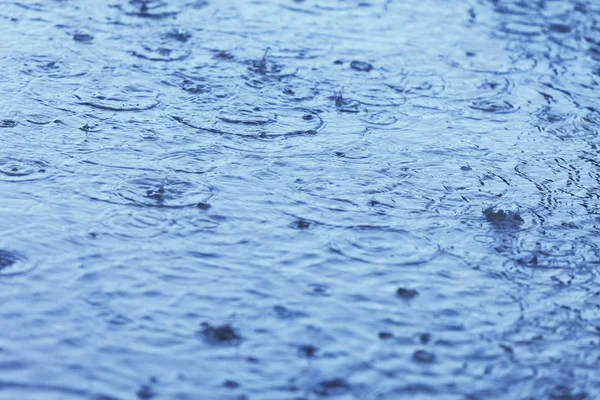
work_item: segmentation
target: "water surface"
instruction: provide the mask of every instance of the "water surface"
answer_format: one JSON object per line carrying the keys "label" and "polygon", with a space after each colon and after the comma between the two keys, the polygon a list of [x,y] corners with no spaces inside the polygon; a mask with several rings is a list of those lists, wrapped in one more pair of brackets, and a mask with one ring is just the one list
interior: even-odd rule
{"label": "water surface", "polygon": [[600,159],[598,155],[600,120],[600,6],[589,0],[523,1],[499,0],[189,0],[155,1],[28,0],[0,2],[0,321],[0,399],[62,400],[173,399],[518,399],[579,400],[600,398],[600,247]]}

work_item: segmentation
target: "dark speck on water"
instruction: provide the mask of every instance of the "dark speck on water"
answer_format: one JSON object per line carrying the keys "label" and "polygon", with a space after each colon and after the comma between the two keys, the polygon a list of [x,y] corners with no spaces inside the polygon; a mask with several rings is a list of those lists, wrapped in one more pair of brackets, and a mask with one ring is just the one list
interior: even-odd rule
{"label": "dark speck on water", "polygon": [[338,378],[330,380],[324,381],[319,384],[315,390],[315,393],[321,396],[336,396],[341,395],[347,392],[351,389],[350,385],[342,379],[336,379]]}
{"label": "dark speck on water", "polygon": [[315,356],[318,350],[319,349],[314,346],[310,345],[301,345],[299,349],[301,353],[305,356],[310,358],[311,357]]}
{"label": "dark speck on water", "polygon": [[429,399],[600,400],[600,2],[596,0],[70,0],[16,0],[1,3],[0,30],[0,400],[243,399]]}
{"label": "dark speck on water", "polygon": [[396,292],[397,296],[407,300],[410,300],[414,298],[420,294],[417,290],[405,288],[398,288]]}
{"label": "dark speck on water", "polygon": [[183,30],[179,29],[168,32],[166,35],[167,38],[176,40],[184,43],[188,41],[192,36],[191,34]]}
{"label": "dark speck on water", "polygon": [[215,59],[219,60],[223,60],[230,61],[235,59],[235,56],[230,53],[226,51],[217,51],[214,56]]}
{"label": "dark speck on water", "polygon": [[521,216],[519,211],[504,210],[500,209],[496,209],[492,207],[487,207],[489,208],[484,209],[483,213],[485,216],[486,220],[494,225],[507,226],[518,226],[525,222]]}
{"label": "dark speck on water", "polygon": [[373,67],[370,63],[359,61],[353,61],[350,63],[350,67],[355,70],[365,72],[370,72],[373,68]]}
{"label": "dark speck on water", "polygon": [[81,130],[85,132],[90,132],[95,131],[98,127],[98,125],[89,125],[87,122],[85,125],[79,128]]}
{"label": "dark speck on water", "polygon": [[292,222],[291,226],[296,229],[307,229],[310,227],[311,223],[305,220],[300,219],[293,222]]}
{"label": "dark speck on water", "polygon": [[92,42],[94,38],[92,35],[83,33],[77,33],[73,35],[73,39],[78,42],[86,43],[90,43]]}
{"label": "dark speck on water", "polygon": [[203,210],[207,210],[211,208],[211,205],[207,203],[202,202],[198,202],[196,206],[200,209]]}
{"label": "dark speck on water", "polygon": [[241,340],[241,336],[229,325],[213,326],[207,323],[202,324],[203,327],[200,333],[207,341],[214,343],[229,344],[233,344],[238,342]]}
{"label": "dark speck on water", "polygon": [[240,384],[238,382],[230,380],[226,380],[223,385],[228,388],[231,389],[236,389],[236,388],[240,387]]}
{"label": "dark speck on water", "polygon": [[343,106],[345,101],[341,90],[334,96],[336,106],[339,107]]}
{"label": "dark speck on water", "polygon": [[17,122],[14,122],[16,121],[5,119],[7,120],[0,120],[0,128],[12,128],[16,126],[17,126]]}
{"label": "dark speck on water", "polygon": [[431,363],[435,361],[435,356],[434,354],[424,350],[418,350],[413,353],[413,360],[418,363]]}
{"label": "dark speck on water", "polygon": [[393,334],[389,332],[379,332],[378,337],[379,335],[379,338],[384,340],[393,338]]}
{"label": "dark speck on water", "polygon": [[552,23],[554,24],[550,24],[548,29],[554,32],[555,32],[563,34],[571,32],[573,28],[571,26],[560,23]]}
{"label": "dark speck on water", "polygon": [[0,269],[4,268],[9,267],[14,264],[17,260],[17,259],[14,254],[11,253],[7,251],[1,250],[0,251]]}
{"label": "dark speck on water", "polygon": [[138,391],[136,396],[140,399],[145,400],[155,398],[156,394],[150,385],[143,385]]}

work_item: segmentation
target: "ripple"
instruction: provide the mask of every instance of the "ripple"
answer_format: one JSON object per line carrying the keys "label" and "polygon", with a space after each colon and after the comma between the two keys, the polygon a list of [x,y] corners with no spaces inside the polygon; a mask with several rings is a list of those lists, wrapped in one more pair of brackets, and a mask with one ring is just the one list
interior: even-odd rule
{"label": "ripple", "polygon": [[137,17],[146,19],[155,20],[159,20],[176,17],[180,12],[172,9],[165,9],[167,6],[167,4],[161,1],[145,0],[133,0],[129,2],[131,6],[137,6],[134,10],[126,12],[125,15]]}
{"label": "ripple", "polygon": [[362,105],[369,106],[385,107],[396,106],[401,106],[405,104],[408,96],[403,90],[398,90],[382,83],[374,82],[364,82],[359,85],[345,86],[341,94],[346,98],[356,101]]}
{"label": "ripple", "polygon": [[12,120],[6,119],[2,120],[0,120],[0,128],[12,128],[17,126],[18,124],[17,122]]}
{"label": "ripple", "polygon": [[51,123],[56,122],[57,120],[55,116],[50,114],[29,114],[25,116],[27,122],[28,122],[35,125],[47,125]]}
{"label": "ripple", "polygon": [[50,166],[46,161],[34,159],[7,157],[0,157],[0,181],[19,182],[43,180],[48,180],[52,175],[50,170]]}
{"label": "ripple", "polygon": [[315,134],[323,127],[324,122],[318,114],[304,109],[263,109],[259,107],[245,107],[225,108],[212,118],[195,116],[190,117],[172,116],[176,121],[190,127],[215,133],[242,136],[265,138],[284,136],[307,135]]}
{"label": "ripple", "polygon": [[[267,47],[261,59],[250,60],[246,62],[249,71],[265,78],[270,78],[279,79],[295,75],[298,69],[290,69],[275,61],[275,57],[269,55],[271,48]],[[252,81],[253,77],[243,77],[251,81]]]}
{"label": "ripple", "polygon": [[507,227],[514,228],[518,227],[524,223],[524,221],[519,211],[506,210],[500,209],[496,209],[492,207],[489,207],[485,209],[484,208],[483,213],[485,216],[486,221],[496,227]]}
{"label": "ripple", "polygon": [[384,229],[375,229],[353,228],[353,238],[347,238],[331,242],[329,246],[332,251],[353,260],[376,265],[416,265],[425,263],[434,259],[438,250],[436,245],[427,240],[404,231]]}
{"label": "ripple", "polygon": [[471,104],[470,108],[477,110],[495,114],[503,114],[512,113],[520,110],[507,101],[480,100],[481,101],[476,101]]}
{"label": "ripple", "polygon": [[350,67],[355,70],[357,71],[364,72],[369,72],[373,69],[373,65],[367,62],[355,60],[350,63]]}
{"label": "ripple", "polygon": [[425,75],[407,73],[403,73],[395,77],[386,79],[385,84],[395,92],[408,98],[423,97],[434,97],[442,94],[446,88],[446,82],[439,74]]}
{"label": "ripple", "polygon": [[190,56],[191,52],[190,50],[178,50],[170,49],[165,47],[151,48],[147,46],[143,46],[140,50],[136,51],[131,51],[130,54],[138,58],[150,61],[160,61],[169,62],[185,60]]}
{"label": "ripple", "polygon": [[588,113],[582,117],[574,120],[575,134],[579,136],[583,135],[588,136],[586,135],[596,136],[600,130],[600,114],[596,113]]}
{"label": "ripple", "polygon": [[510,74],[519,72],[520,73],[532,70],[537,66],[537,60],[514,49],[510,49],[501,53],[495,49],[490,51],[489,47],[465,52],[464,58],[455,58],[450,61],[451,66],[467,71],[486,73],[490,73],[495,75]]}
{"label": "ripple", "polygon": [[[474,0],[470,1],[318,0],[117,0],[112,2],[18,0],[22,5],[8,2],[0,18],[5,40],[0,41],[0,188],[3,192],[0,276],[27,270],[44,258],[44,273],[0,278],[3,331],[0,367],[12,375],[0,384],[0,398],[112,398],[87,388],[92,386],[125,398],[244,398],[336,397],[386,398],[592,397],[597,336],[600,208],[599,114],[600,63],[599,7],[591,0]],[[19,377],[44,377],[50,374],[79,382],[81,387],[19,383]],[[124,374],[151,357],[173,367],[165,374],[158,366]],[[210,365],[201,380],[185,372]],[[48,354],[69,354],[69,358],[48,364]],[[26,249],[35,245],[47,248],[39,254]]]}
{"label": "ripple", "polygon": [[508,15],[513,16],[525,16],[529,15],[536,16],[540,14],[541,8],[540,4],[535,2],[531,3],[520,1],[513,1],[512,0],[502,3],[494,2],[494,10],[499,13]]}
{"label": "ripple", "polygon": [[342,2],[331,0],[326,0],[314,5],[315,9],[326,11],[347,11],[356,9],[362,7],[367,7],[372,5],[368,2],[357,0],[344,1]]}
{"label": "ripple", "polygon": [[212,87],[206,84],[194,82],[194,81],[189,79],[185,79],[180,86],[182,90],[191,94],[203,94],[212,92]]}
{"label": "ripple", "polygon": [[331,47],[324,45],[320,47],[309,46],[305,46],[293,48],[282,48],[278,54],[278,58],[289,58],[297,60],[311,60],[323,58],[327,56],[331,51]]}
{"label": "ripple", "polygon": [[9,251],[0,249],[0,277],[5,276],[10,276],[23,274],[31,271],[34,267],[28,263],[27,258],[19,252]]}
{"label": "ripple", "polygon": [[499,31],[509,36],[516,36],[520,37],[527,38],[527,40],[531,40],[536,37],[543,35],[544,28],[541,23],[531,23],[531,21],[510,21],[501,24]]}
{"label": "ripple", "polygon": [[[98,226],[94,227],[87,233],[88,237],[95,239],[104,236],[126,239],[150,239],[172,234],[175,232],[182,235],[189,235],[200,230],[206,231],[213,230],[219,226],[219,223],[212,220],[208,217],[202,216],[195,212],[194,207],[190,206],[190,212],[180,221],[170,218],[165,218],[164,210],[158,206],[150,206],[139,209],[133,215],[128,208],[119,207],[108,210],[101,215]],[[198,203],[195,207],[201,210],[205,211],[209,209],[208,203]]]}
{"label": "ripple", "polygon": [[378,126],[388,126],[396,124],[398,122],[398,118],[389,111],[381,110],[372,112],[367,111],[363,114],[359,114],[359,119],[368,124]]}
{"label": "ripple", "polygon": [[155,108],[159,105],[158,95],[150,89],[139,85],[128,85],[110,92],[88,93],[82,90],[75,93],[75,97],[80,100],[79,104],[90,106],[97,109],[112,111],[140,111],[149,110]]}
{"label": "ripple", "polygon": [[206,157],[210,155],[216,158],[222,155],[218,148],[212,149],[204,148],[200,150],[196,149],[190,149],[170,152],[165,154],[161,157],[161,164],[168,168],[175,173],[200,174],[205,174],[214,170],[215,168],[212,162],[206,161]]}
{"label": "ripple", "polygon": [[212,196],[212,188],[204,184],[188,180],[151,174],[141,174],[143,175],[122,180],[115,183],[108,182],[99,185],[99,192],[87,195],[93,199],[110,203],[143,207],[174,208],[196,207],[198,203],[207,203]]}
{"label": "ripple", "polygon": [[169,31],[163,35],[164,38],[177,41],[182,43],[186,43],[192,36],[192,34],[191,34],[185,30],[181,29],[174,29]]}
{"label": "ripple", "polygon": [[[38,395],[47,398],[58,398],[66,400],[81,399],[108,400],[117,400],[117,398],[103,393],[96,393],[77,388],[48,383],[33,383],[9,381],[0,381],[0,391],[14,398],[25,398]],[[60,397],[52,397],[55,395]]]}
{"label": "ripple", "polygon": [[73,40],[80,43],[89,44],[93,42],[94,38],[91,34],[84,32],[78,32],[73,35]]}
{"label": "ripple", "polygon": [[287,103],[296,105],[301,102],[304,102],[315,99],[319,93],[318,89],[310,86],[310,82],[298,82],[298,79],[295,79],[293,83],[287,84],[284,83],[284,88],[279,88],[282,95],[277,96]]}
{"label": "ripple", "polygon": [[[199,107],[202,111],[213,113],[215,109],[224,102],[224,99],[230,99],[232,100],[238,96],[237,90],[221,80],[214,80],[192,74],[177,73],[167,81],[162,82],[171,87],[178,87],[183,92],[181,99],[185,104],[189,103]],[[187,110],[187,107],[182,108]]]}
{"label": "ripple", "polygon": [[[542,219],[548,216],[560,205],[550,181],[539,179],[538,174],[538,166],[534,165],[525,161],[521,161],[518,165],[514,167],[515,172],[522,178],[525,179],[533,184],[537,193],[535,193],[535,197],[538,197],[538,201],[536,205],[536,211]],[[534,196],[530,194],[530,200],[534,198]]]}
{"label": "ripple", "polygon": [[53,55],[44,55],[42,56],[36,56],[22,61],[22,67],[21,72],[29,76],[34,77],[63,78],[80,78],[88,75],[93,68],[93,65],[89,65],[83,60],[76,61],[77,55],[72,55],[73,58],[63,57],[59,58]]}
{"label": "ripple", "polygon": [[511,93],[514,87],[514,83],[509,78],[492,75],[474,77],[460,74],[455,76],[445,78],[446,85],[442,91],[434,95],[435,98],[462,101],[476,102],[482,100],[489,100],[506,95]]}

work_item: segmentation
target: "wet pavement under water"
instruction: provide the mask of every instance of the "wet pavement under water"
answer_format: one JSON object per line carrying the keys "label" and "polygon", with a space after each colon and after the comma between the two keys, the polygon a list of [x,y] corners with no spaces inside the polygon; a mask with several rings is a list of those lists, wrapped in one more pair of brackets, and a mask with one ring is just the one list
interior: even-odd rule
{"label": "wet pavement under water", "polygon": [[56,400],[179,399],[518,399],[579,400],[600,398],[600,136],[600,4],[589,0],[235,0],[126,1],[24,0],[0,3],[0,399]]}

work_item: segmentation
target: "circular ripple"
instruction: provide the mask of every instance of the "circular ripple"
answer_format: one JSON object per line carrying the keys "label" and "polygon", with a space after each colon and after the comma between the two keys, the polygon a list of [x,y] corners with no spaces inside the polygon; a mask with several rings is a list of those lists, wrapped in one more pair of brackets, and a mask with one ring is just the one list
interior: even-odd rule
{"label": "circular ripple", "polygon": [[[147,207],[132,213],[126,208],[116,207],[103,214],[101,219],[102,224],[94,229],[88,236],[95,237],[107,235],[109,236],[130,239],[148,239],[168,235],[175,227],[180,232],[186,227],[190,227],[193,218],[185,218],[180,222],[176,222],[170,218],[165,218],[164,210],[154,207]],[[205,228],[214,228],[217,224],[206,221],[200,221],[200,223],[197,218],[193,221],[194,227]]]}
{"label": "circular ripple", "polygon": [[285,66],[274,61],[273,58],[268,56],[269,49],[267,49],[261,59],[256,59],[247,61],[246,63],[248,66],[248,70],[256,74],[260,75],[277,77],[281,77],[293,75],[296,70],[287,68],[287,70]]}
{"label": "circular ripple", "polygon": [[508,78],[491,74],[486,76],[461,73],[444,77],[436,76],[406,74],[387,80],[385,84],[399,94],[403,95],[413,105],[420,105],[431,106],[431,99],[446,101],[447,107],[447,101],[466,102],[475,102],[480,100],[491,99],[511,93],[514,85]]}
{"label": "circular ripple", "polygon": [[65,78],[77,78],[89,75],[90,69],[94,66],[88,65],[75,55],[70,58],[57,58],[54,56],[44,55],[42,56],[38,56],[23,60],[21,72],[26,75],[34,77]]}
{"label": "circular ripple", "polygon": [[4,250],[0,249],[0,276],[4,276],[17,275],[29,272],[33,267],[27,263],[27,258],[22,254],[17,252]]}
{"label": "circular ripple", "polygon": [[312,7],[315,9],[326,11],[347,11],[356,9],[364,6],[370,3],[363,2],[358,0],[348,1],[349,2],[343,1],[344,2],[328,0],[328,1],[320,2]]}
{"label": "circular ripple", "polygon": [[319,94],[319,90],[312,85],[308,82],[304,82],[298,83],[299,79],[294,80],[294,81],[284,85],[283,87],[277,87],[278,92],[278,97],[289,104],[297,104],[300,102],[312,100]]}
{"label": "circular ripple", "polygon": [[519,108],[506,101],[479,100],[481,101],[476,101],[471,104],[470,108],[481,111],[489,113],[498,114],[503,114],[512,113],[518,111]]}
{"label": "circular ripple", "polygon": [[382,126],[387,126],[396,124],[398,121],[398,119],[392,112],[384,110],[380,110],[372,112],[367,111],[359,116],[359,119],[366,123],[371,125]]}
{"label": "circular ripple", "polygon": [[115,204],[149,207],[176,208],[194,207],[199,203],[206,203],[212,197],[212,189],[206,185],[186,180],[173,177],[167,177],[152,175],[146,175],[144,176],[134,177],[113,183],[105,183],[100,185],[100,192],[89,196],[95,200],[103,201]]}
{"label": "circular ripple", "polygon": [[442,99],[446,99],[460,101],[475,101],[494,98],[502,95],[511,93],[514,86],[513,82],[506,78],[491,74],[484,78],[459,75],[452,77],[447,77],[445,90],[436,97]]}
{"label": "circular ripple", "polygon": [[513,55],[513,52],[503,52],[491,51],[487,49],[481,49],[473,53],[467,52],[463,58],[450,60],[450,65],[467,71],[480,72],[484,72],[496,74],[504,74],[529,71],[533,69],[538,64],[535,59],[517,55]]}
{"label": "circular ripple", "polygon": [[57,120],[55,116],[48,114],[30,114],[25,116],[25,120],[30,123],[36,125],[47,125]]}
{"label": "circular ripple", "polygon": [[138,58],[150,61],[164,61],[168,62],[175,61],[180,61],[188,58],[192,51],[186,50],[179,50],[171,49],[164,47],[152,48],[144,46],[139,49],[135,51],[131,51],[130,54]]}
{"label": "circular ripple", "polygon": [[331,250],[353,260],[359,261],[371,264],[386,265],[415,265],[427,262],[434,258],[438,250],[437,246],[425,239],[411,235],[409,232],[399,230],[379,229],[353,229],[353,238],[347,238],[330,243]]}
{"label": "circular ripple", "polygon": [[278,57],[283,59],[285,58],[289,58],[297,60],[309,60],[321,58],[326,56],[331,53],[331,48],[326,46],[321,47],[314,47],[296,48],[292,49],[286,48],[280,50]]}
{"label": "circular ripple", "polygon": [[364,105],[371,106],[400,106],[406,103],[407,94],[402,91],[384,84],[369,82],[361,82],[361,85],[346,86],[343,91],[343,95]]}
{"label": "circular ripple", "polygon": [[159,105],[158,95],[154,91],[139,85],[128,85],[116,90],[104,92],[89,93],[82,90],[75,93],[75,97],[80,101],[79,104],[84,105],[103,110],[116,111],[140,111],[152,109]]}
{"label": "circular ripple", "polygon": [[443,93],[447,83],[438,74],[426,75],[418,75],[405,73],[385,80],[385,84],[396,93],[406,97],[406,98],[425,97],[434,97]]}
{"label": "circular ripple", "polygon": [[5,158],[0,158],[0,181],[9,181],[13,182],[18,181],[31,181],[48,179],[50,175],[48,172],[49,168],[49,164],[47,162],[40,160],[34,160],[23,158],[3,157]]}
{"label": "circular ripple", "polygon": [[315,134],[325,124],[319,115],[309,110],[299,109],[282,109],[274,110],[248,106],[242,107],[230,108],[223,110],[212,117],[193,116],[189,117],[172,116],[174,120],[192,128],[201,129],[215,133],[242,136],[268,138],[272,137]]}

